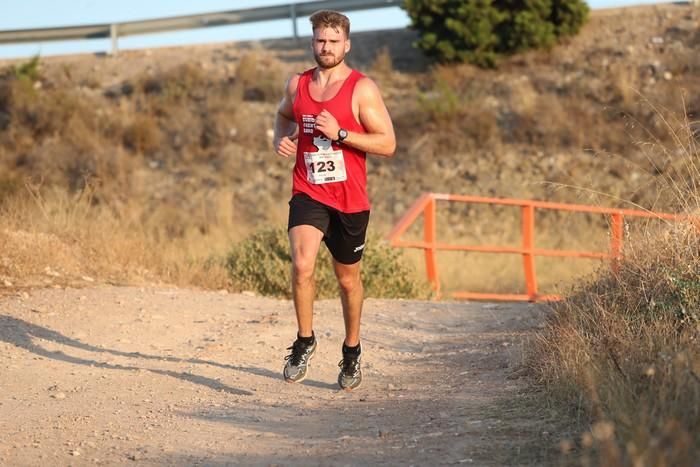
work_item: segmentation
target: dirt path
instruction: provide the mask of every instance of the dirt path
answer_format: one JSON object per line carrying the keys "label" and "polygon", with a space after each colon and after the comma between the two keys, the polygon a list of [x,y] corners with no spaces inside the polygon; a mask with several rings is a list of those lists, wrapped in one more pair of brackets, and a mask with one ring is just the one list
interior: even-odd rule
{"label": "dirt path", "polygon": [[542,464],[553,442],[539,414],[521,410],[525,380],[517,378],[523,339],[542,323],[543,309],[538,306],[367,300],[363,322],[365,383],[352,394],[337,390],[336,381],[343,332],[340,308],[337,300],[318,303],[315,326],[320,346],[307,380],[297,386],[281,381],[283,356],[295,333],[292,305],[289,301],[182,289],[99,287],[91,289],[49,289],[0,300],[0,465],[433,465],[440,464],[503,465]]}

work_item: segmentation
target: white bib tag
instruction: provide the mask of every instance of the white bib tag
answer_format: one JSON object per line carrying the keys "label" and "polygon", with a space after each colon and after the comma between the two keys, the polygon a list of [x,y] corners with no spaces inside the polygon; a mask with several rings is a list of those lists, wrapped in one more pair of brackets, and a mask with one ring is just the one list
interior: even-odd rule
{"label": "white bib tag", "polygon": [[313,184],[321,184],[345,181],[347,177],[346,169],[342,150],[331,150],[331,141],[323,137],[316,137],[313,142],[319,150],[316,152],[304,152],[304,157],[307,173],[307,180]]}
{"label": "white bib tag", "polygon": [[307,173],[307,180],[313,184],[321,184],[345,181],[347,177],[345,165],[342,150],[327,152],[305,152],[304,157]]}

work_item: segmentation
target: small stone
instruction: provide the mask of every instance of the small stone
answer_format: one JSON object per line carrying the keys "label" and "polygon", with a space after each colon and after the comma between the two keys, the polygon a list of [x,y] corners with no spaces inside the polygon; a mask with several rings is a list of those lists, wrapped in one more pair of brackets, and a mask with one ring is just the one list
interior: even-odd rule
{"label": "small stone", "polygon": [[669,71],[665,71],[663,75],[664,80],[671,80],[673,78],[673,74]]}
{"label": "small stone", "polygon": [[66,394],[62,392],[57,392],[59,393],[52,394],[51,397],[58,400],[63,400],[66,398]]}
{"label": "small stone", "polygon": [[58,277],[62,275],[58,272],[52,269],[51,267],[47,266],[44,270],[45,274],[52,277]]}
{"label": "small stone", "polygon": [[69,451],[72,456],[76,456],[76,457],[81,455],[80,451],[76,449],[76,450]]}

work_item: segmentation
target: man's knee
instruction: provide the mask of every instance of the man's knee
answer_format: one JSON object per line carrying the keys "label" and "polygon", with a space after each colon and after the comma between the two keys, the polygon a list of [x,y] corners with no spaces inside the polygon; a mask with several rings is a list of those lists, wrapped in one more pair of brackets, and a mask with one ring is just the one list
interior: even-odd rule
{"label": "man's knee", "polygon": [[337,274],[337,278],[339,286],[345,293],[350,293],[360,288],[362,285],[359,273],[357,272],[353,271],[349,273],[343,273]]}
{"label": "man's knee", "polygon": [[314,258],[304,256],[300,255],[300,256],[294,258],[292,265],[292,277],[295,282],[300,283],[304,283],[312,279],[314,271]]}

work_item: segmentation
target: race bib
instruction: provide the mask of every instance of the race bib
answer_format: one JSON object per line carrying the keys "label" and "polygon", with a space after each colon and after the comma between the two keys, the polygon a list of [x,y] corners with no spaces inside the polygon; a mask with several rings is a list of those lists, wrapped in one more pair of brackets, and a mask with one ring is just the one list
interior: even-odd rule
{"label": "race bib", "polygon": [[334,151],[304,152],[304,158],[307,171],[307,180],[313,184],[321,184],[345,181],[347,178],[346,169],[342,150],[336,150]]}

